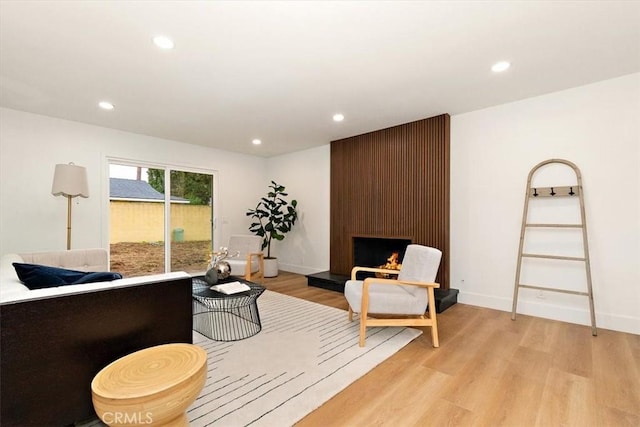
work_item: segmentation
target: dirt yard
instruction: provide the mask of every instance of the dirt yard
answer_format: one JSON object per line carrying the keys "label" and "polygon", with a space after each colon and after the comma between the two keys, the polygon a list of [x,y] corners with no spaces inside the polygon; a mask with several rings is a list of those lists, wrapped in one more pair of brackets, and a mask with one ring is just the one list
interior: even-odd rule
{"label": "dirt yard", "polygon": [[[131,277],[152,274],[164,273],[164,242],[151,242],[135,243],[123,242],[110,245],[110,251],[111,271],[118,272],[125,277]],[[211,241],[188,241],[184,242],[171,242],[172,271],[185,271],[190,273],[203,272],[207,269],[211,250]]]}

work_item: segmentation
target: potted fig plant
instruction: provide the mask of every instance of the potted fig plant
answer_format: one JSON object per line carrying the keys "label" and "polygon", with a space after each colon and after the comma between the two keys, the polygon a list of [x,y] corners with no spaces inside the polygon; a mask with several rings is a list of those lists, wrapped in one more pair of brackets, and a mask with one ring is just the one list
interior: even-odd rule
{"label": "potted fig plant", "polygon": [[284,198],[289,195],[285,191],[285,187],[276,183],[275,181],[271,181],[270,189],[266,196],[261,198],[256,207],[247,211],[246,215],[252,218],[255,221],[250,225],[249,230],[263,239],[262,244],[262,249],[268,249],[264,262],[265,269],[264,273],[264,277],[276,277],[278,274],[278,267],[277,258],[271,256],[271,245],[272,239],[282,241],[295,223],[298,216],[296,209],[297,205],[297,201],[292,199],[290,203]]}

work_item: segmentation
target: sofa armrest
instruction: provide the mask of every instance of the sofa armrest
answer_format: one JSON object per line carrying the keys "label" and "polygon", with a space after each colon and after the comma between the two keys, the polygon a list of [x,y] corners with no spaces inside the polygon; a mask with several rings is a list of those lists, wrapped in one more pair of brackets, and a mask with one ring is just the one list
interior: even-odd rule
{"label": "sofa armrest", "polygon": [[4,301],[18,295],[28,292],[29,288],[24,285],[19,279],[12,263],[23,263],[24,261],[20,255],[16,254],[5,254],[0,259],[0,302]]}
{"label": "sofa armrest", "polygon": [[181,279],[191,279],[191,276],[185,272],[172,272],[160,274],[118,279],[113,281],[97,282],[73,285],[67,285],[55,287],[31,290],[24,292],[17,292],[9,294],[3,294],[0,302],[5,304],[51,298],[88,293],[92,293],[104,290],[130,287]]}

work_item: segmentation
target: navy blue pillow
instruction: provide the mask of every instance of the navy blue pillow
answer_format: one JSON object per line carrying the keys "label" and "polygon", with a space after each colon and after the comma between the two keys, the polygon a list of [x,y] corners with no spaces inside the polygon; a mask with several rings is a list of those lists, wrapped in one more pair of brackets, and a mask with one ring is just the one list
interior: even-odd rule
{"label": "navy blue pillow", "polygon": [[86,283],[119,279],[123,277],[119,273],[103,272],[98,273],[77,271],[41,265],[20,263],[12,263],[15,269],[19,279],[31,290],[74,284]]}
{"label": "navy blue pillow", "polygon": [[91,272],[85,274],[82,278],[72,283],[75,284],[90,283],[97,282],[110,281],[123,278],[120,273],[112,272]]}

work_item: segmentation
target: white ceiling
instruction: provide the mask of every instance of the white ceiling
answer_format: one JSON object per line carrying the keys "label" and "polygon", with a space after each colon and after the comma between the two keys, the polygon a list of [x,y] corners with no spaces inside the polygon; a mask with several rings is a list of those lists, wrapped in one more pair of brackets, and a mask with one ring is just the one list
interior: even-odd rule
{"label": "white ceiling", "polygon": [[[445,113],[457,114],[640,71],[640,1],[532,1],[384,2],[380,1],[324,2],[48,1],[0,1],[0,106],[169,139],[267,157],[326,144],[330,141]],[[152,37],[159,34],[171,37],[177,46],[169,52],[154,47]],[[498,60],[509,60],[513,66],[503,74],[491,73],[490,66]],[[110,100],[117,108],[109,112],[96,107],[99,100]],[[338,111],[346,116],[342,124],[333,122],[331,116]],[[263,146],[253,147],[252,138],[262,138]]]}

